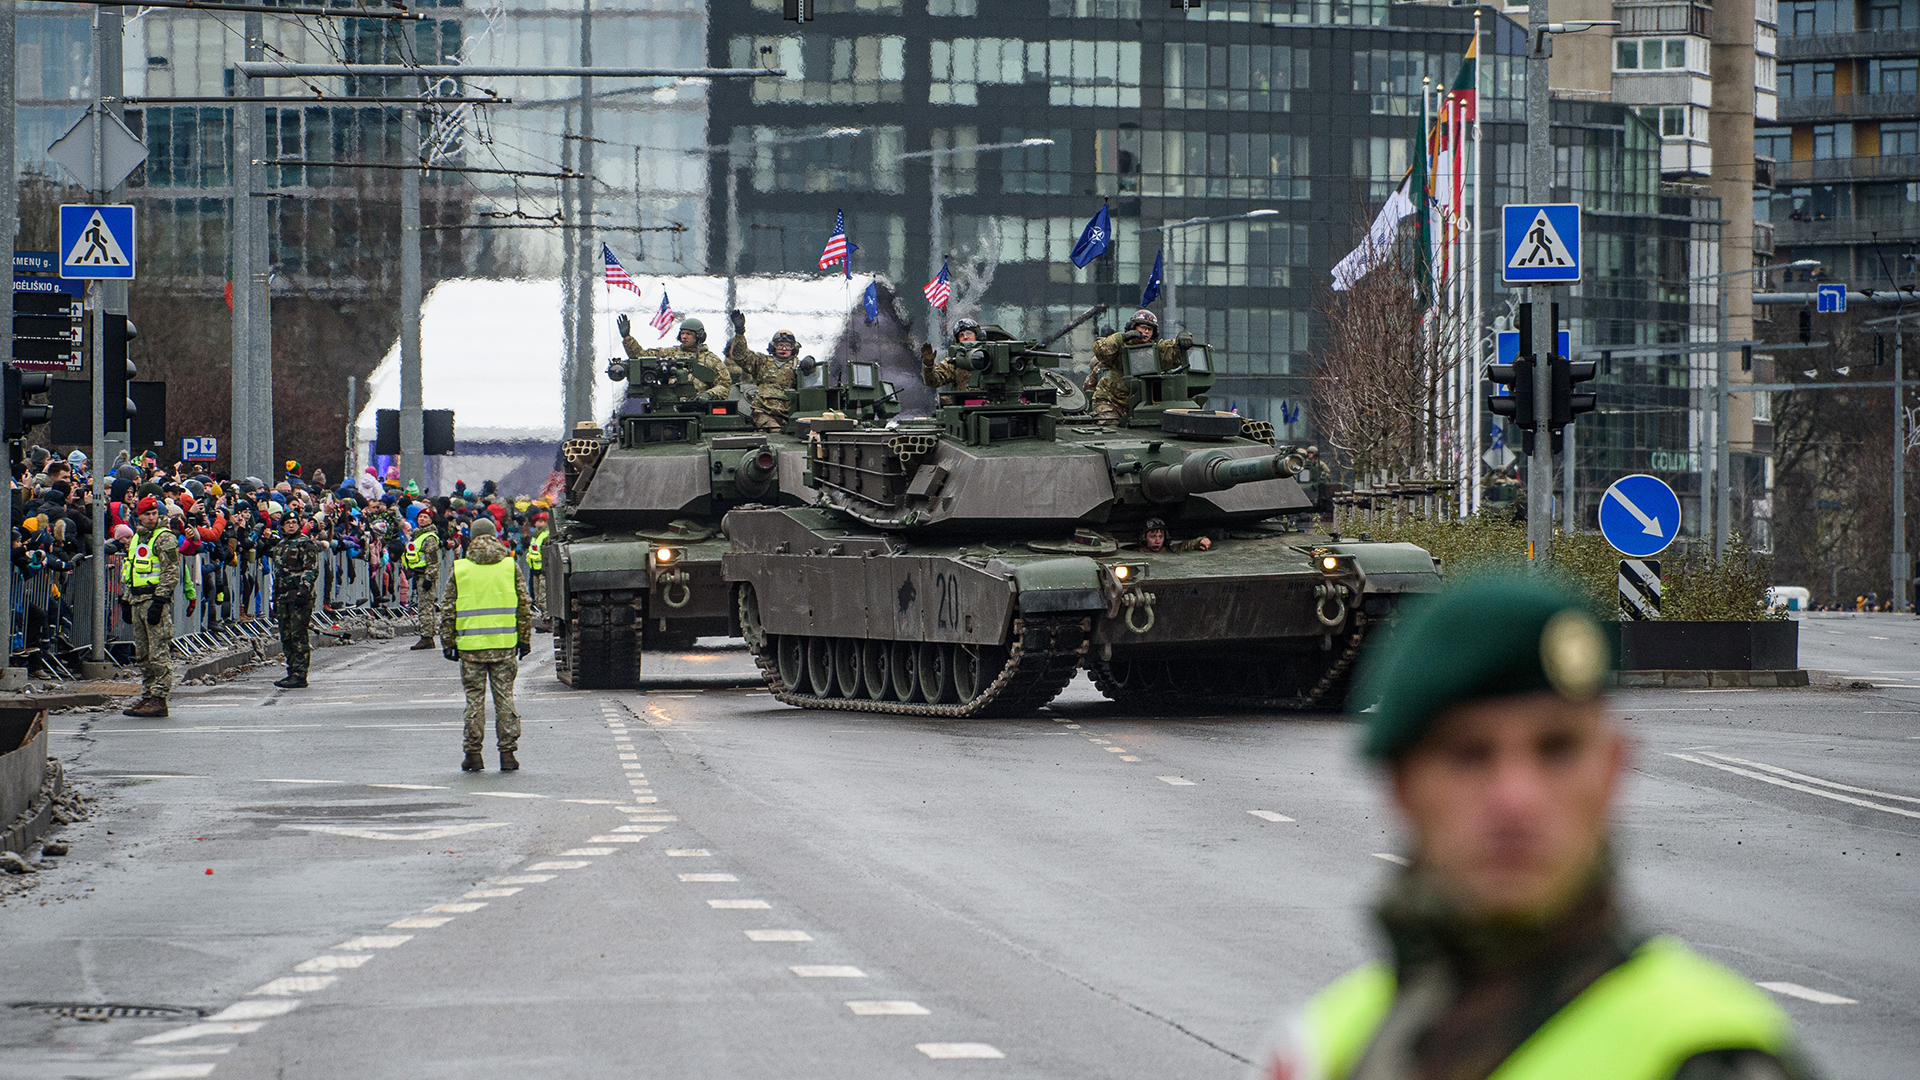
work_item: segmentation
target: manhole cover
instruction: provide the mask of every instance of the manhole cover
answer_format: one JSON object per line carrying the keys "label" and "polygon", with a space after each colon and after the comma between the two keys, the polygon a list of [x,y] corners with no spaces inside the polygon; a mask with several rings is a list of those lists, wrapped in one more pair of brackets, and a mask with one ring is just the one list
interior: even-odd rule
{"label": "manhole cover", "polygon": [[117,1019],[197,1019],[201,1014],[200,1009],[159,1005],[135,1005],[96,1003],[15,1003],[15,1008],[87,1022],[104,1022]]}

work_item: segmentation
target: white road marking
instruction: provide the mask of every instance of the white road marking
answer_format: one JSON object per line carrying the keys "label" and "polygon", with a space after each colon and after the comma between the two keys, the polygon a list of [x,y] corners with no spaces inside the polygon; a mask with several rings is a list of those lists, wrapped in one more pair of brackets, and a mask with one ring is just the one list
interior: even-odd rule
{"label": "white road marking", "polygon": [[534,793],[502,791],[496,792],[479,791],[481,792],[470,792],[470,794],[482,796],[519,799],[542,799],[548,796]]}
{"label": "white road marking", "polygon": [[636,808],[615,807],[621,812],[633,815],[637,814],[649,816],[639,817],[629,817],[632,822],[678,822],[677,816],[658,814],[647,808]]}
{"label": "white road marking", "polygon": [[618,833],[635,833],[648,834],[657,833],[665,830],[668,826],[649,824],[630,824],[617,827],[611,831]]}
{"label": "white road marking", "polygon": [[588,837],[588,843],[638,843],[643,841],[644,837],[633,835],[620,835],[601,834]]}
{"label": "white road marking", "polygon": [[476,889],[463,894],[463,898],[469,899],[500,898],[514,895],[523,890],[520,886],[499,888]]}
{"label": "white road marking", "polygon": [[1141,760],[1139,757],[1130,755],[1123,755],[1120,760],[1128,762],[1137,762]]}
{"label": "white road marking", "polygon": [[229,1043],[167,1049],[153,1049],[146,1052],[159,1056],[176,1057],[224,1055],[236,1048],[238,1044]]}
{"label": "white road marking", "polygon": [[1000,1059],[1006,1056],[992,1045],[981,1043],[916,1043],[916,1049],[932,1059]]}
{"label": "white road marking", "polygon": [[325,785],[338,785],[346,783],[345,781],[333,780],[287,778],[261,778],[254,782],[286,784]]}
{"label": "white road marking", "polygon": [[633,802],[642,804],[657,803],[658,801],[657,797],[649,796],[644,796],[632,799]]}
{"label": "white road marking", "polygon": [[637,753],[620,753],[618,756],[619,760],[626,761],[637,761],[638,757]]}
{"label": "white road marking", "polygon": [[412,935],[375,935],[356,937],[333,947],[337,950],[361,950],[394,948],[412,939]]}
{"label": "white road marking", "polygon": [[331,975],[312,975],[310,976],[290,976],[274,979],[249,992],[254,995],[275,996],[291,996],[324,990],[337,981],[338,977]]}
{"label": "white road marking", "polygon": [[1884,636],[1874,635],[1869,635],[1870,639],[1875,640],[1889,640],[1889,638]]}
{"label": "white road marking", "polygon": [[426,909],[428,912],[442,914],[464,914],[474,912],[488,905],[484,902],[462,902],[458,903],[445,903],[433,905]]}
{"label": "white road marking", "polygon": [[1920,819],[1920,811],[1887,806],[1775,776],[1762,772],[1686,754],[1676,753],[1669,755],[1694,763],[1840,802],[1911,818]]}
{"label": "white road marking", "polygon": [[1839,790],[1905,802],[1920,804],[1920,797],[1906,796],[1842,784],[1763,763],[1720,753],[1707,753],[1706,756],[1801,781]]}
{"label": "white road marking", "polygon": [[771,905],[767,901],[755,899],[710,899],[705,902],[712,908],[730,910],[763,910],[770,909]]}
{"label": "white road marking", "polygon": [[1160,776],[1156,778],[1173,786],[1194,786],[1196,782],[1177,776]]}
{"label": "white road marking", "polygon": [[1106,746],[1104,749],[1108,752],[1125,754],[1125,749],[1117,746]]}
{"label": "white road marking", "polygon": [[1410,866],[1411,863],[1409,859],[1401,855],[1390,853],[1373,853],[1373,857],[1377,858],[1402,867]]}
{"label": "white road marking", "polygon": [[[108,774],[100,777],[104,779],[172,779],[211,778],[206,775],[192,774]],[[61,734],[79,734],[78,730],[73,732],[64,732]]]}
{"label": "white road marking", "polygon": [[711,853],[708,849],[669,849],[664,852],[669,857],[710,857]]}
{"label": "white road marking", "polygon": [[812,936],[804,931],[768,929],[769,930],[748,930],[744,932],[750,940],[757,942],[804,942],[813,940]]}
{"label": "white road marking", "polygon": [[844,1003],[853,1014],[863,1016],[894,1016],[909,1015],[918,1016],[931,1015],[929,1010],[912,1001],[848,1001]]}
{"label": "white road marking", "polygon": [[589,805],[613,805],[616,800],[596,799],[565,799],[560,801],[576,804]]}
{"label": "white road marking", "polygon": [[[136,1045],[159,1045],[216,1035],[248,1034],[259,1030],[264,1024],[258,1020],[245,1022],[201,1022],[134,1040]],[[285,1002],[284,1004],[299,1004],[296,1002]],[[279,1001],[270,1004],[283,1004]]]}
{"label": "white road marking", "polygon": [[1069,723],[1065,725],[1068,729],[1079,730],[1083,726],[1079,724]]}
{"label": "white road marking", "polygon": [[155,1066],[144,1069],[130,1075],[129,1080],[197,1080],[211,1075],[218,1063],[189,1063]]}
{"label": "white road marking", "polygon": [[614,854],[617,849],[605,847],[583,847],[569,849],[556,854],[564,857],[581,856],[601,856]]}
{"label": "white road marking", "polygon": [[683,883],[704,882],[735,882],[739,879],[734,874],[718,873],[683,873],[678,875],[678,880]]}
{"label": "white road marking", "polygon": [[571,861],[549,861],[537,863],[529,866],[525,869],[532,871],[568,870],[580,869],[590,865],[590,861],[580,860]]}
{"label": "white road marking", "polygon": [[1272,811],[1264,810],[1248,810],[1250,815],[1272,822],[1292,822],[1296,819]]}
{"label": "white road marking", "polygon": [[362,954],[358,955],[324,955],[307,960],[295,966],[294,971],[298,973],[314,973],[340,970],[355,969],[363,965],[371,959],[371,955]]}
{"label": "white road marking", "polygon": [[1716,688],[1712,689],[1698,689],[1682,690],[1681,693],[1697,694],[1751,693],[1758,691],[1754,688]]}
{"label": "white road marking", "polygon": [[355,838],[388,841],[421,841],[442,839],[507,826],[506,822],[492,822],[434,826],[355,827],[347,826],[284,824],[279,827]]}
{"label": "white road marking", "polygon": [[452,917],[411,917],[388,924],[389,928],[402,929],[419,929],[436,928],[452,921]]}
{"label": "white road marking", "polygon": [[793,973],[802,978],[867,978],[866,974],[857,967],[845,965],[797,965],[789,968]]}
{"label": "white road marking", "polygon": [[411,784],[368,784],[367,787],[403,790],[447,790],[446,786]]}
{"label": "white road marking", "polygon": [[542,883],[553,880],[558,875],[552,874],[518,874],[491,879],[491,884],[504,886],[509,885],[515,886]]}
{"label": "white road marking", "polygon": [[1757,985],[1772,992],[1820,1004],[1837,1005],[1858,1003],[1856,1000],[1787,982],[1759,982]]}

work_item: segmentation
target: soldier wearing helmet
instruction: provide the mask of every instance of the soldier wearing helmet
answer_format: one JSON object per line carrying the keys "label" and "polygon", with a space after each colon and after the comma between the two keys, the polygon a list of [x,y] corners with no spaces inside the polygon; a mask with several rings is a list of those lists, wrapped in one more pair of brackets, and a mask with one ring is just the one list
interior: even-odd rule
{"label": "soldier wearing helmet", "polygon": [[[930,387],[951,389],[961,391],[968,390],[970,371],[945,360],[938,360],[934,346],[930,343],[921,346],[923,382]],[[972,318],[962,318],[955,323],[952,338],[955,345],[979,342],[980,324]]]}
{"label": "soldier wearing helmet", "polygon": [[727,348],[727,364],[735,384],[752,383],[755,388],[750,398],[754,425],[763,430],[780,430],[786,423],[791,413],[791,402],[786,392],[795,386],[795,363],[800,351],[797,338],[791,331],[779,330],[771,338],[766,353],[754,352],[746,344],[744,313],[736,310],[730,314],[734,332]]}
{"label": "soldier wearing helmet", "polygon": [[[629,316],[622,314],[615,319],[628,358],[633,360],[664,359],[690,362],[694,369],[684,374],[693,396],[703,400],[720,400],[731,396],[732,380],[727,365],[706,348],[706,331],[702,322],[694,318],[683,319],[678,334],[678,346],[662,349],[643,349],[631,335]],[[627,366],[617,361],[609,365],[608,376],[618,381],[627,378]]]}
{"label": "soldier wearing helmet", "polygon": [[[1089,393],[1089,414],[1097,423],[1118,424],[1126,415],[1129,405],[1124,358],[1127,347],[1155,342],[1158,335],[1157,317],[1149,310],[1143,308],[1136,311],[1120,332],[1095,340],[1093,361],[1083,387]],[[1156,344],[1158,362],[1162,371],[1174,365],[1178,358],[1178,349],[1174,340],[1159,340]]]}
{"label": "soldier wearing helmet", "polygon": [[1212,540],[1204,535],[1178,542],[1169,542],[1167,523],[1161,518],[1150,518],[1145,522],[1139,547],[1149,553],[1204,551],[1211,549]]}

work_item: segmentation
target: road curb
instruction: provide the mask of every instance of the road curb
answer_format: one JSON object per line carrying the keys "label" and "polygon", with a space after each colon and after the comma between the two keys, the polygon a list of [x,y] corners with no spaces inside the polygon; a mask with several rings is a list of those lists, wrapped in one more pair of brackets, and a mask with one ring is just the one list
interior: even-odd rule
{"label": "road curb", "polygon": [[23,855],[50,830],[53,822],[54,799],[66,788],[64,770],[58,759],[50,757],[46,761],[46,770],[42,784],[30,807],[12,823],[0,838],[0,849]]}
{"label": "road curb", "polygon": [[1677,689],[1724,688],[1793,688],[1810,686],[1810,678],[1807,670],[1711,670],[1653,669],[1615,672],[1611,680],[1618,688],[1673,688]]}

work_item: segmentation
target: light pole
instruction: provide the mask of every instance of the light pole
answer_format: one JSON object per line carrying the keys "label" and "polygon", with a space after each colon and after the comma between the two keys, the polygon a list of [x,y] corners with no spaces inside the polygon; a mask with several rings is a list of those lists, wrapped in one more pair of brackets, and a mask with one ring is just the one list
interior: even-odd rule
{"label": "light pole", "polygon": [[1812,268],[1822,265],[1818,260],[1804,259],[1785,264],[1775,264],[1723,272],[1689,279],[1687,285],[1710,282],[1716,285],[1718,316],[1717,338],[1721,346],[1717,351],[1715,395],[1715,429],[1712,467],[1707,473],[1713,493],[1710,506],[1705,485],[1702,494],[1702,515],[1712,517],[1713,548],[1716,559],[1723,558],[1730,531],[1730,394],[1728,388],[1730,377],[1729,349],[1726,344],[1729,331],[1729,308],[1724,280],[1746,274],[1757,274],[1780,269]]}
{"label": "light pole", "polygon": [[1906,425],[1903,336],[1914,331],[1900,323],[1920,317],[1920,312],[1912,312],[1862,323],[1863,328],[1893,323],[1894,327],[1893,417],[1894,423],[1892,489],[1892,529],[1891,580],[1896,612],[1910,606],[1920,614],[1920,606],[1912,603],[1905,531],[1905,468],[1909,435]]}
{"label": "light pole", "polygon": [[[1178,230],[1190,227],[1270,217],[1280,214],[1277,209],[1263,208],[1241,214],[1192,219],[1142,229],[1141,233],[1164,232],[1171,234]],[[1173,260],[1168,260],[1163,267],[1163,284],[1166,297],[1167,328],[1170,332],[1175,328],[1177,307],[1176,276]]]}
{"label": "light pole", "polygon": [[[940,164],[942,158],[957,154],[1002,151],[1054,145],[1054,140],[1047,138],[1030,138],[1019,141],[940,148],[902,154],[899,160],[928,159],[930,164],[931,207],[930,212],[930,261],[935,264],[944,263],[944,222]],[[937,339],[944,340],[946,335],[945,312],[943,307]],[[929,274],[939,274],[939,264],[930,268]]]}

